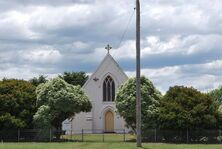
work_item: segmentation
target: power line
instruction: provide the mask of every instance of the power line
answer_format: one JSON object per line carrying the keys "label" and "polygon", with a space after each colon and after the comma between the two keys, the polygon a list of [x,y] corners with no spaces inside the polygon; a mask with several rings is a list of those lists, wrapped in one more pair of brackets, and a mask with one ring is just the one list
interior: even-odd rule
{"label": "power line", "polygon": [[[124,38],[126,33],[128,30],[130,24],[134,15],[136,8],[134,8],[132,14],[130,16],[129,20],[125,29],[121,37],[120,41],[116,47],[117,50],[120,46]],[[117,52],[113,54],[112,57],[114,58]],[[110,66],[109,62],[106,67],[109,67]],[[102,71],[102,72],[103,73],[105,70]],[[113,52],[115,52],[114,50]]]}
{"label": "power line", "polygon": [[136,9],[134,7],[132,14],[130,16],[129,20],[125,29],[121,37],[120,41],[116,47],[118,49],[120,46],[124,38],[126,33],[128,30],[130,24],[134,15]]}

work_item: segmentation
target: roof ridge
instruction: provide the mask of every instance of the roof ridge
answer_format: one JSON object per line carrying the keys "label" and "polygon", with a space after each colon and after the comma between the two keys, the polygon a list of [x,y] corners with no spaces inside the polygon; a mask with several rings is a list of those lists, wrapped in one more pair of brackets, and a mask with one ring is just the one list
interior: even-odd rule
{"label": "roof ridge", "polygon": [[120,72],[128,78],[128,77],[120,66],[115,60],[112,56],[111,54],[107,53],[106,55],[100,63],[96,69],[91,75],[82,87],[82,88],[86,88],[85,87],[93,77],[103,64],[104,62],[107,58],[108,57],[112,58],[111,59],[118,68],[119,68]]}

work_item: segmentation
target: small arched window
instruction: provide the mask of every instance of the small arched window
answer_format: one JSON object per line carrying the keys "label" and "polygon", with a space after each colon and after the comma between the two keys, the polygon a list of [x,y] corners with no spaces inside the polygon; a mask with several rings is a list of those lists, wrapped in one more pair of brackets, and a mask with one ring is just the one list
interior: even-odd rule
{"label": "small arched window", "polygon": [[113,102],[115,98],[115,84],[113,79],[111,78],[113,77],[107,76],[104,81],[103,84],[103,101],[106,102]]}

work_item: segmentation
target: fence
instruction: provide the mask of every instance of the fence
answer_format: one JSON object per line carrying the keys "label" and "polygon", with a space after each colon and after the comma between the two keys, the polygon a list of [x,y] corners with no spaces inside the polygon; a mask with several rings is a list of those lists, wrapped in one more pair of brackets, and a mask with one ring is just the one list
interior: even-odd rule
{"label": "fence", "polygon": [[64,136],[70,140],[76,141],[93,142],[110,142],[108,141],[115,142],[122,142],[129,141],[129,140],[134,138],[134,135],[129,135],[131,134],[126,133],[125,129],[118,129],[114,130],[114,133],[108,133],[103,131],[105,130],[99,129],[83,129],[81,130],[77,131],[76,130],[74,134],[72,131],[65,132],[68,134]]}
{"label": "fence", "polygon": [[173,130],[153,129],[149,129],[145,131],[144,130],[142,134],[143,138],[144,141],[153,142],[173,143],[221,143],[222,141],[222,134],[220,129],[209,130],[205,129],[194,129],[188,130],[190,129],[182,130]]}
{"label": "fence", "polygon": [[[115,133],[107,133],[105,132],[101,129],[96,129],[92,130],[86,129],[79,130],[76,134],[71,131],[56,131],[52,129],[11,129],[9,130],[0,130],[0,141],[19,142],[33,142],[33,141],[38,142],[42,142],[63,141],[73,141],[84,142],[82,141],[89,142],[106,142],[110,141],[115,142],[115,141],[119,142],[128,141],[130,138],[128,133],[127,135],[124,129],[117,130],[114,130]],[[60,139],[56,139],[56,138],[57,133],[58,134],[60,135]],[[133,139],[133,135],[129,135],[132,137]]]}
{"label": "fence", "polygon": [[[83,129],[78,131],[74,133],[71,131],[57,131],[50,129],[12,129],[10,130],[0,130],[0,141],[27,142],[35,142],[39,141],[43,142],[60,141],[76,141],[83,142],[81,141],[88,142],[110,142],[108,141],[114,142],[135,141],[135,135],[130,134],[123,129],[121,130],[114,130],[115,133],[106,133],[100,129],[95,130]],[[173,130],[153,129],[149,129],[142,131],[143,141],[146,142],[152,142],[175,143],[222,143],[222,131],[219,129],[210,130],[202,129],[188,130],[190,129],[184,130]],[[60,134],[60,140],[56,139],[56,134]]]}
{"label": "fence", "polygon": [[[46,142],[57,141],[54,136],[56,136],[56,134],[61,134],[61,135],[65,133],[64,131],[57,131],[50,129],[9,129],[5,130],[0,130],[0,140],[2,141],[19,142],[28,142],[37,141]],[[62,138],[61,140],[63,140]]]}

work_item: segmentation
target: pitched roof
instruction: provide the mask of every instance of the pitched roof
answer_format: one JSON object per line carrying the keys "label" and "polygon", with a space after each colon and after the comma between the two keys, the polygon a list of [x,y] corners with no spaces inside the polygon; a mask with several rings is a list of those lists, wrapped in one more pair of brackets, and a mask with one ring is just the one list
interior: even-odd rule
{"label": "pitched roof", "polygon": [[110,58],[114,63],[116,65],[120,72],[121,73],[126,76],[127,79],[128,77],[123,70],[119,65],[109,53],[108,52],[100,64],[97,68],[95,72],[90,76],[83,86],[83,89],[89,82],[90,81],[91,81],[94,76],[99,70],[102,66],[106,59]]}

